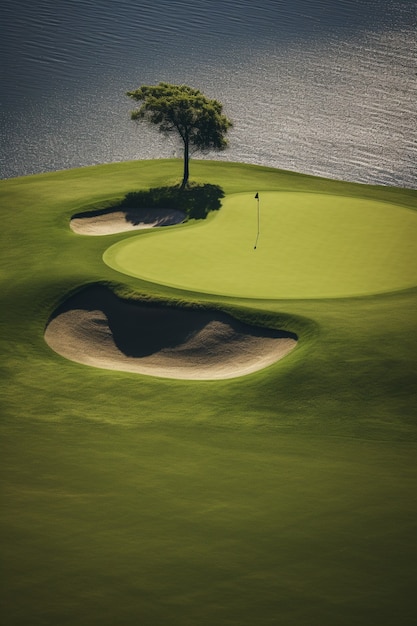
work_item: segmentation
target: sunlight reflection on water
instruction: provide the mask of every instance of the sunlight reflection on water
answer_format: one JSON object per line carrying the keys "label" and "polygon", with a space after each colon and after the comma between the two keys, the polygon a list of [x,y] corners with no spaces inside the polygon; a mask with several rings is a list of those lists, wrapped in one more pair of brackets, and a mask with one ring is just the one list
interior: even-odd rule
{"label": "sunlight reflection on water", "polygon": [[254,5],[248,0],[195,0],[142,2],[101,0],[80,3],[75,0],[60,3],[44,0],[34,3],[22,0],[18,12],[11,0],[4,3],[3,37],[0,46],[4,69],[1,120],[2,147],[0,175],[6,177],[105,162],[181,155],[174,141],[160,137],[155,130],[136,126],[128,120],[131,104],[124,93],[142,83],[164,80],[190,84],[223,101],[225,113],[235,121],[228,152],[209,157],[262,164],[347,180],[416,187],[415,164],[417,149],[415,38],[411,3],[392,0],[345,0],[337,3],[277,0],[264,0]]}

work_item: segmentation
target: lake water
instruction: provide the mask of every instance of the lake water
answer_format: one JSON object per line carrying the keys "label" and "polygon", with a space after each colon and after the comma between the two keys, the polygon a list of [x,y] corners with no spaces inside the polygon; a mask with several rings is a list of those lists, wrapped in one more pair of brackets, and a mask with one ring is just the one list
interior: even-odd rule
{"label": "lake water", "polygon": [[2,0],[0,7],[1,100],[0,111],[1,154],[0,174],[2,178],[105,162],[182,155],[173,139],[163,139],[155,129],[135,125],[128,116],[133,103],[124,93],[144,83],[164,81],[189,84],[222,101],[225,113],[234,121],[229,150],[209,157],[260,164],[352,181],[416,187],[417,125],[416,0],[257,0],[80,0]]}

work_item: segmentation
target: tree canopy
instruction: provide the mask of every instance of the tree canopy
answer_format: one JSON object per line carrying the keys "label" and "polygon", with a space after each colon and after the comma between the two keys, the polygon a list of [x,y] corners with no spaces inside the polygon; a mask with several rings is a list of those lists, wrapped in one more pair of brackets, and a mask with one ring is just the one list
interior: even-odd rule
{"label": "tree canopy", "polygon": [[127,96],[143,104],[131,113],[131,119],[139,121],[144,120],[159,127],[160,131],[166,133],[176,132],[183,142],[184,150],[184,168],[181,189],[187,185],[189,174],[190,145],[201,151],[214,150],[224,150],[228,144],[225,136],[232,123],[222,112],[222,104],[216,100],[207,98],[201,91],[185,85],[177,85],[161,82],[157,85],[143,85],[136,90],[127,92]]}

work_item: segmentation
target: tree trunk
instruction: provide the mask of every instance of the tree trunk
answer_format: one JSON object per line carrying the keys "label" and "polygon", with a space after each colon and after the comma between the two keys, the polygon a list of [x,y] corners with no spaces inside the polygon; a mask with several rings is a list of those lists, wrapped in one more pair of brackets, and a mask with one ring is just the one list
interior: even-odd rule
{"label": "tree trunk", "polygon": [[184,161],[183,178],[181,186],[181,190],[182,190],[186,187],[189,177],[189,143],[188,138],[184,138]]}

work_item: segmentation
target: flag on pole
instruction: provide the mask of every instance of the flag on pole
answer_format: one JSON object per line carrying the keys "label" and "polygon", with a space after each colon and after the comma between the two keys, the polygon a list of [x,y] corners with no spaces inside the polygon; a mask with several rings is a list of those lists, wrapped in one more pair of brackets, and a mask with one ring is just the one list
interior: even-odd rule
{"label": "flag on pole", "polygon": [[257,192],[255,196],[255,199],[257,199],[257,234],[255,243],[254,248],[256,250],[259,237],[260,233],[260,212],[259,193]]}

